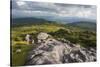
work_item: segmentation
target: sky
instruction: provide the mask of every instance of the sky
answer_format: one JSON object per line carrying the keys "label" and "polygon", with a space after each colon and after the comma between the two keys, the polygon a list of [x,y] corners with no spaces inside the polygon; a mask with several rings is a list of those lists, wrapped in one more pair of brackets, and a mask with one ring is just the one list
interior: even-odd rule
{"label": "sky", "polygon": [[67,18],[74,18],[72,17],[77,18],[82,18],[94,20],[96,19],[96,6],[94,5],[80,5],[70,4],[56,3],[41,2],[28,1],[16,0],[12,0],[12,9],[11,7],[12,12],[12,14],[11,12],[13,18],[28,17],[32,17],[45,18],[53,20],[60,20],[58,19],[63,20]]}

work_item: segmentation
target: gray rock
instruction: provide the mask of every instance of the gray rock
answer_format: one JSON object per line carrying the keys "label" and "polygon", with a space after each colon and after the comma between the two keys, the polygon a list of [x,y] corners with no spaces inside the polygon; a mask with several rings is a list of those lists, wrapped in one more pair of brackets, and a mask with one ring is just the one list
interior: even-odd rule
{"label": "gray rock", "polygon": [[96,61],[96,50],[92,48],[89,50],[86,48],[84,48],[79,45],[73,44],[69,42],[70,43],[65,43],[64,41],[64,43],[59,41],[52,38],[48,38],[47,40],[46,38],[48,37],[48,34],[42,33],[38,36],[38,40],[39,39],[43,38],[39,36],[41,36],[41,34],[45,34],[44,38],[43,39],[46,39],[45,42],[46,43],[39,43],[39,47],[38,45],[37,48],[32,50],[33,51],[30,51],[28,56],[27,58],[26,65],[33,65],[48,64],[54,64],[67,63],[82,62],[91,62]]}
{"label": "gray rock", "polygon": [[21,49],[17,49],[16,52],[16,53],[20,53],[22,50]]}
{"label": "gray rock", "polygon": [[39,40],[48,38],[49,35],[46,33],[42,32],[38,34],[37,39]]}

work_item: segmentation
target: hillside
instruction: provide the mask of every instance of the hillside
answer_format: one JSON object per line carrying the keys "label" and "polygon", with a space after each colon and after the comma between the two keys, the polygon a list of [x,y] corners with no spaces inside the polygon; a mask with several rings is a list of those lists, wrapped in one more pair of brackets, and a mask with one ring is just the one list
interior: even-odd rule
{"label": "hillside", "polygon": [[89,30],[95,30],[96,32],[96,22],[89,22],[85,21],[81,21],[79,22],[69,23],[68,25],[72,26],[77,27],[83,28]]}
{"label": "hillside", "polygon": [[62,25],[67,26],[77,27],[89,30],[93,30],[96,31],[96,22],[82,21],[78,22],[68,23],[65,25],[65,22],[63,25],[63,22],[59,22],[44,20],[46,19],[36,18],[32,18],[28,17],[30,18],[15,18],[11,19],[12,25],[13,26],[22,26],[27,25],[25,26],[29,25],[29,26],[33,24],[37,24],[35,25],[40,24],[46,24],[50,23]]}
{"label": "hillside", "polygon": [[[14,19],[12,23],[15,23],[13,24],[12,24],[11,35],[12,33],[11,37],[12,41],[11,39],[12,54],[13,58],[12,56],[12,64],[13,66],[20,65],[25,65],[28,53],[29,53],[29,51],[36,49],[37,45],[37,39],[36,39],[38,34],[41,32],[44,32],[49,34],[56,40],[58,41],[56,42],[66,43],[66,41],[70,42],[70,44],[74,44],[76,46],[78,44],[82,47],[87,48],[85,49],[92,48],[95,50],[96,50],[96,33],[95,31],[87,30],[83,28],[78,27],[69,25],[67,24],[68,25],[57,23],[52,21],[48,21],[43,19],[39,19],[33,18],[35,19],[30,18],[26,19],[28,18],[24,19],[26,18],[21,19],[23,18],[19,19],[18,17],[18,19]],[[25,36],[28,34],[32,35],[32,39],[34,40],[34,44],[30,45],[27,45],[27,43],[25,39]],[[22,52],[17,52],[20,50]],[[71,57],[69,60],[72,59]],[[30,21],[30,22],[27,21],[31,20]]]}
{"label": "hillside", "polygon": [[38,24],[51,23],[51,22],[44,19],[36,18],[32,18],[28,17],[30,18],[13,18],[11,19],[12,25],[13,26],[22,26],[27,25],[25,26],[33,24]]}

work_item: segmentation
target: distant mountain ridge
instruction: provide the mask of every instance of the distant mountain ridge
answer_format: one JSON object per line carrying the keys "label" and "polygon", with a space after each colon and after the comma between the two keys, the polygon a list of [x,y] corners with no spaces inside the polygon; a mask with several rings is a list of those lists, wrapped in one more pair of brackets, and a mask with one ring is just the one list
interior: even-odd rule
{"label": "distant mountain ridge", "polygon": [[[33,18],[38,19],[43,19],[49,21],[59,22],[63,24],[70,23],[83,21],[86,21],[89,22],[87,21],[91,22],[95,22],[97,20],[95,19],[84,18],[74,17],[61,17],[63,18],[59,17],[58,18],[54,17],[54,18],[50,16],[39,16],[33,17],[35,16],[31,17],[19,17],[19,18],[24,18],[27,19],[31,18],[35,19]],[[18,18],[18,17],[14,18],[12,14],[12,18],[13,17],[12,19],[16,19],[18,19]]]}
{"label": "distant mountain ridge", "polygon": [[82,22],[86,21],[84,22],[89,22],[96,23],[96,20],[94,20],[83,18],[79,18],[71,17],[67,17],[56,19],[57,18],[52,19],[49,17],[41,17],[43,18],[39,17],[23,17],[19,18],[11,18],[11,21],[14,23],[18,22],[16,23],[22,22],[26,23],[25,22],[31,23],[30,22],[34,23],[34,21],[37,21],[37,23],[43,21],[55,22],[63,24],[69,23],[67,24],[71,23],[74,23],[82,21]]}
{"label": "distant mountain ridge", "polygon": [[96,22],[94,21],[90,22],[92,21],[81,21],[75,22],[77,21],[70,23],[71,22],[67,23],[54,21],[50,21],[45,19],[37,18],[27,17],[29,18],[12,18],[11,20],[11,24],[14,26],[18,25],[16,26],[21,25],[26,25],[39,24],[50,23],[54,23],[67,25],[75,27],[78,27],[92,30],[96,30]]}
{"label": "distant mountain ridge", "polygon": [[85,21],[82,21],[78,22],[70,23],[67,25],[78,27],[88,29],[92,30],[96,30],[96,22],[89,22]]}
{"label": "distant mountain ridge", "polygon": [[12,23],[24,23],[22,24],[27,23],[35,23],[46,22],[46,20],[38,18],[15,18],[11,19]]}
{"label": "distant mountain ridge", "polygon": [[20,26],[27,25],[38,24],[51,23],[51,21],[48,21],[44,19],[36,18],[12,18],[11,21],[12,26]]}

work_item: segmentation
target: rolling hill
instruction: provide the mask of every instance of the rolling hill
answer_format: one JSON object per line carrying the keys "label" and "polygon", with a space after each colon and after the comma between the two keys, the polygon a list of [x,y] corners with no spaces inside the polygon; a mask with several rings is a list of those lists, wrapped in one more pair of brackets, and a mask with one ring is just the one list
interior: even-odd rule
{"label": "rolling hill", "polygon": [[12,26],[22,26],[27,25],[38,24],[51,23],[51,21],[48,21],[44,19],[36,18],[32,18],[28,17],[30,18],[12,18],[11,21]]}
{"label": "rolling hill", "polygon": [[96,24],[97,23],[93,22],[81,21],[79,22],[69,23],[68,25],[75,27],[84,28],[85,29],[92,30],[96,30]]}

